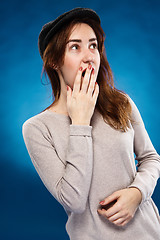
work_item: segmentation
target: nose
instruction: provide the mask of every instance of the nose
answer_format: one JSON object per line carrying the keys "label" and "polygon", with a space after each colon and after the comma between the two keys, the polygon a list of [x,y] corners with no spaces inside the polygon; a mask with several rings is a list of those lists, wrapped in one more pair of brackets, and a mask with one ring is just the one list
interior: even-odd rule
{"label": "nose", "polygon": [[92,63],[90,64],[94,63],[94,56],[92,52],[88,49],[85,49],[83,53],[83,55],[82,59],[83,63],[88,63],[86,64]]}

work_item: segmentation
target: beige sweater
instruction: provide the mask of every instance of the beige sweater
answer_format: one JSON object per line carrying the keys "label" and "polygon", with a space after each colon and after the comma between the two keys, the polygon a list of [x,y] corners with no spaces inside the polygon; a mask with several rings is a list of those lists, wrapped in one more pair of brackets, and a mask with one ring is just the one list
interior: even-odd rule
{"label": "beige sweater", "polygon": [[[131,125],[127,132],[123,133],[112,128],[104,122],[102,117],[96,109],[91,120],[90,126],[72,125],[69,117],[64,115],[52,112],[47,110],[27,120],[23,125],[23,135],[26,146],[32,161],[41,179],[49,191],[53,196],[64,208],[68,216],[68,220],[66,224],[66,230],[71,240],[133,240],[137,239],[142,240],[160,240],[160,219],[158,211],[151,197],[160,174],[160,158],[153,146],[146,131],[141,117],[137,108],[131,99],[130,100],[132,107],[132,117],[137,122]],[[143,199],[132,220],[125,226],[119,227],[110,222],[102,216],[98,214],[99,202],[111,194],[115,191],[135,185],[142,193]],[[136,172],[134,152],[138,163],[138,168]]]}

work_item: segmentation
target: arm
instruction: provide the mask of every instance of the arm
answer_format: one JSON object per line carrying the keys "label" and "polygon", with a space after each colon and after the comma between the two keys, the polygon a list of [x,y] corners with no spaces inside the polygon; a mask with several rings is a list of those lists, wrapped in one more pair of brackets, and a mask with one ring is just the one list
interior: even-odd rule
{"label": "arm", "polygon": [[39,122],[33,123],[26,121],[23,125],[23,135],[25,143],[33,164],[37,171],[42,181],[49,191],[59,202],[68,211],[79,213],[83,212],[85,209],[89,191],[92,173],[93,155],[91,131],[93,126],[70,125],[69,141],[68,148],[66,154],[66,164],[64,164],[58,155],[55,148],[51,142],[49,133],[47,129],[43,124]]}
{"label": "arm", "polygon": [[104,208],[104,210],[98,209],[98,213],[105,217],[116,225],[121,226],[125,225],[133,218],[136,211],[140,203],[148,199],[152,194],[154,190],[157,181],[160,175],[160,157],[157,153],[152,144],[147,133],[143,122],[139,112],[136,106],[133,101],[129,98],[132,108],[132,119],[135,121],[132,124],[134,131],[134,149],[136,156],[136,160],[138,160],[138,167],[136,175],[134,181],[125,189],[120,190],[115,192],[99,203],[103,206],[111,203],[115,200],[115,204],[106,211]]}
{"label": "arm", "polygon": [[145,128],[143,121],[139,112],[136,106],[133,101],[129,98],[132,108],[132,117],[135,122],[136,123],[132,123],[132,124],[134,131],[134,151],[136,155],[136,159],[138,162],[138,167],[136,176],[134,180],[130,186],[128,187],[135,187],[139,189],[141,191],[142,195],[142,201],[144,201],[148,199],[152,194],[154,190],[158,179],[160,175],[160,157],[157,153],[153,146]]}

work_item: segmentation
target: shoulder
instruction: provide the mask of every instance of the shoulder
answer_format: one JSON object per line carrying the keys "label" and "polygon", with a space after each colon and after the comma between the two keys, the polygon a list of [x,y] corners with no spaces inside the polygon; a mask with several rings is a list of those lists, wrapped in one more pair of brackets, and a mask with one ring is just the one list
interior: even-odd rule
{"label": "shoulder", "polygon": [[138,108],[137,107],[134,101],[129,95],[125,93],[125,95],[129,102],[131,106],[132,110],[133,111],[134,111]]}
{"label": "shoulder", "polygon": [[23,128],[24,126],[33,125],[42,125],[45,119],[45,112],[40,112],[42,113],[38,113],[38,114],[33,116],[28,119],[23,123]]}
{"label": "shoulder", "polygon": [[38,134],[39,135],[43,135],[43,137],[51,138],[49,137],[52,136],[52,137],[60,134],[63,134],[63,131],[68,128],[71,123],[70,118],[67,116],[60,114],[56,114],[50,111],[46,110],[28,119],[24,122],[22,126],[22,132],[24,137],[24,135],[28,137]]}
{"label": "shoulder", "polygon": [[131,115],[132,125],[137,124],[143,124],[144,126],[144,123],[141,116],[140,112],[134,100],[127,94],[126,95],[126,96],[128,99],[131,106]]}
{"label": "shoulder", "polygon": [[120,91],[120,94],[126,98],[126,102],[128,100],[132,108],[134,108],[135,104],[133,100],[129,95],[129,94],[126,93],[122,91]]}
{"label": "shoulder", "polygon": [[39,131],[44,133],[47,132],[47,122],[50,121],[50,120],[47,115],[45,110],[44,112],[42,112],[38,114],[33,116],[25,121],[22,126],[22,130],[23,136],[32,135],[35,131]]}

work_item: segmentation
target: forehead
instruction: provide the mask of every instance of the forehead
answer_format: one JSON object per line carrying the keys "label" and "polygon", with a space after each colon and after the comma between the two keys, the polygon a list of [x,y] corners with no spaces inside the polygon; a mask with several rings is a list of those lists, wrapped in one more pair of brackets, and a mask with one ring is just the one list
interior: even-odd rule
{"label": "forehead", "polygon": [[85,38],[89,39],[90,38],[94,38],[92,37],[96,38],[96,35],[94,31],[88,24],[84,23],[78,23],[76,24],[72,27],[69,39],[77,37],[76,38],[80,37],[78,38]]}

